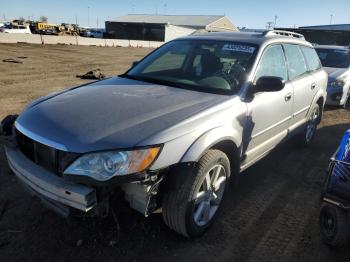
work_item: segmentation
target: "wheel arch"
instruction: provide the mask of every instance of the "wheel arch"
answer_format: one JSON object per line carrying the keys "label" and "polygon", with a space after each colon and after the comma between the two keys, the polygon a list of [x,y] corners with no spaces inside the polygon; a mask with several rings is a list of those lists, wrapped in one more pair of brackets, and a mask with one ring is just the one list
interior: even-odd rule
{"label": "wheel arch", "polygon": [[310,116],[312,109],[314,105],[318,104],[320,108],[320,117],[318,123],[318,125],[321,121],[323,115],[323,111],[326,99],[326,95],[324,91],[321,88],[315,95],[310,108],[308,114],[308,116]]}
{"label": "wheel arch", "polygon": [[186,152],[182,158],[180,162],[184,163],[187,162],[197,162],[203,155],[207,150],[212,149],[218,149],[222,151],[227,155],[230,160],[230,162],[235,163],[240,156],[240,151],[241,143],[242,139],[238,132],[232,128],[223,127],[219,127],[211,130],[207,132],[198,138],[190,147]]}

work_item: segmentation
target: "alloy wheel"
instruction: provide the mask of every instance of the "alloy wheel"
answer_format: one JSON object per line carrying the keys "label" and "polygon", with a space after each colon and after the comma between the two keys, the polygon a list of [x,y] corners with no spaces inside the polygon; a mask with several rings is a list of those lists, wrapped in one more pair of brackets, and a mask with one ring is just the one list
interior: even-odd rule
{"label": "alloy wheel", "polygon": [[223,197],[225,189],[226,179],[226,172],[224,166],[221,164],[216,164],[207,172],[203,181],[195,198],[195,206],[193,216],[194,221],[197,226],[204,226],[208,224],[214,216],[218,209]]}
{"label": "alloy wheel", "polygon": [[311,117],[307,125],[306,129],[306,133],[305,138],[307,143],[309,143],[313,137],[317,128],[317,124],[319,117],[319,109],[317,106],[312,113]]}

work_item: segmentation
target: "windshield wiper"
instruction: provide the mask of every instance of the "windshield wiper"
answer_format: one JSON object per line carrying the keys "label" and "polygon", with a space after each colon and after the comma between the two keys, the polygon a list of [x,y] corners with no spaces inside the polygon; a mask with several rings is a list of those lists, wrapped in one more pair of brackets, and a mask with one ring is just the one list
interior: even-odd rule
{"label": "windshield wiper", "polygon": [[124,74],[119,76],[120,77],[126,78],[134,80],[141,81],[154,84],[167,86],[177,88],[196,91],[200,92],[204,92],[216,94],[222,94],[226,95],[232,92],[231,90],[223,90],[215,88],[208,87],[202,86],[200,89],[196,86],[188,84],[182,83],[177,83],[165,80],[153,78]]}
{"label": "windshield wiper", "polygon": [[169,81],[153,78],[139,76],[124,74],[123,74],[118,77],[126,78],[134,80],[146,82],[155,84],[171,86],[172,87],[185,88],[185,85],[181,85],[177,83],[174,83]]}
{"label": "windshield wiper", "polygon": [[122,74],[120,75],[119,76],[119,77],[124,78],[133,79],[131,80],[145,81],[139,77],[134,76],[126,74]]}

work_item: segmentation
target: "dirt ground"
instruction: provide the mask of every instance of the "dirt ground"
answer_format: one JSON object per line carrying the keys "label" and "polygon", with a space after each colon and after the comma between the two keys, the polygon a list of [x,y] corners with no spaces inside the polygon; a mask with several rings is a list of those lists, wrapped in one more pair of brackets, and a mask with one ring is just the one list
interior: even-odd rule
{"label": "dirt ground", "polygon": [[[344,131],[350,127],[350,114],[349,109],[330,108],[326,110],[316,138],[312,146],[307,149],[296,149],[290,142],[276,149],[268,156],[242,174],[238,187],[231,188],[216,222],[206,235],[197,240],[186,240],[168,229],[163,222],[160,214],[153,215],[146,219],[136,212],[127,208],[124,202],[116,204],[115,211],[116,217],[110,216],[104,219],[86,219],[78,223],[69,223],[43,207],[36,199],[30,197],[20,186],[10,171],[1,144],[0,155],[0,261],[207,261],[349,261],[350,253],[349,244],[346,248],[331,249],[321,242],[318,226],[319,199],[329,158],[335,150]],[[99,68],[107,75],[113,75],[124,72],[132,61],[138,60],[150,51],[146,49],[62,46],[10,45],[0,44],[0,118],[11,113],[18,113],[28,102],[41,95],[82,83],[87,81],[78,79],[74,76],[95,68]],[[1,59],[23,57],[23,64],[1,63]]]}

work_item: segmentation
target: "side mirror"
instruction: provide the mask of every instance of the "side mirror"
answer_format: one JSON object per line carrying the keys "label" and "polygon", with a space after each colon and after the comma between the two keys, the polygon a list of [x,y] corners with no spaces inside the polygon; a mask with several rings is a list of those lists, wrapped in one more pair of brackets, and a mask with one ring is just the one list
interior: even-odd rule
{"label": "side mirror", "polygon": [[139,65],[139,61],[135,61],[132,63],[132,67],[135,67],[138,63]]}
{"label": "side mirror", "polygon": [[284,87],[285,86],[285,82],[282,78],[278,77],[268,76],[263,76],[258,79],[255,86],[255,92],[274,92],[281,91]]}

